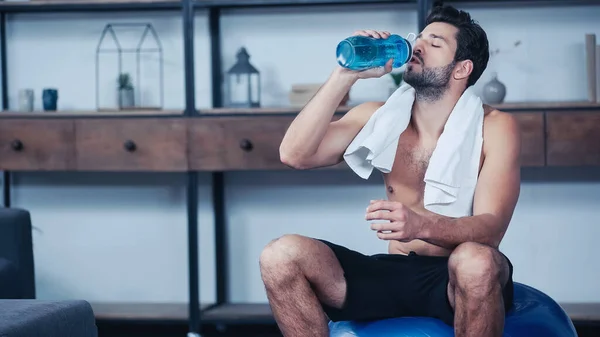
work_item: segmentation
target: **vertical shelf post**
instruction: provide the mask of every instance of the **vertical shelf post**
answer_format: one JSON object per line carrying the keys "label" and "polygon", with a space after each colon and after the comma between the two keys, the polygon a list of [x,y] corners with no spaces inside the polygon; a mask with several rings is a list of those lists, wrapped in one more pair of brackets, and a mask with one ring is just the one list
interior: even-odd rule
{"label": "vertical shelf post", "polygon": [[[188,239],[189,286],[189,328],[188,337],[200,336],[201,322],[199,281],[198,230],[198,173],[190,170],[187,174],[187,217]],[[195,113],[195,78],[194,55],[194,4],[193,0],[182,0],[183,27],[184,41],[185,97],[185,110],[184,114],[187,118],[191,118]]]}
{"label": "vertical shelf post", "polygon": [[[213,209],[215,220],[215,244],[216,266],[216,305],[221,305],[228,302],[228,285],[227,270],[228,272],[227,248],[225,210],[225,197],[224,172],[216,171],[212,173],[212,185]],[[212,104],[214,108],[218,108],[223,107],[222,81],[221,41],[220,16],[221,12],[219,7],[211,7],[209,10],[209,22],[211,53],[212,89]]]}
{"label": "vertical shelf post", "polygon": [[[2,100],[2,106],[3,110],[8,110],[8,90],[7,67],[6,38],[6,26],[7,28],[6,18],[7,14],[4,12],[0,12],[0,58],[0,70],[2,78],[1,80]],[[3,171],[3,205],[7,208],[11,207],[11,173],[8,171]]]}
{"label": "vertical shelf post", "polygon": [[223,81],[222,74],[221,49],[221,37],[220,20],[221,10],[217,7],[211,7],[209,10],[209,25],[210,35],[211,57],[211,68],[212,74],[211,78],[212,92],[212,104],[214,108],[219,108],[223,107],[223,100],[222,85]]}
{"label": "vertical shelf post", "polygon": [[225,216],[225,185],[223,172],[214,172],[212,176],[213,209],[215,220],[215,243],[216,265],[216,305],[220,305],[228,303],[228,281],[227,236],[227,232]]}
{"label": "vertical shelf post", "polygon": [[187,172],[187,203],[188,225],[188,244],[189,276],[189,330],[188,337],[200,336],[201,321],[199,285],[198,230],[198,173],[194,171]]}
{"label": "vertical shelf post", "polygon": [[11,188],[10,190],[11,175],[9,171],[3,171],[3,204],[5,208],[10,208],[11,206]]}
{"label": "vertical shelf post", "polygon": [[[417,0],[417,4],[418,8],[417,7],[418,15],[418,30],[421,31],[425,28],[425,22],[429,13],[433,6],[433,0]],[[442,3],[441,2],[441,1],[437,1],[436,4]]]}
{"label": "vertical shelf post", "polygon": [[192,117],[195,113],[195,75],[194,52],[194,20],[195,16],[194,5],[194,0],[182,0],[183,23],[184,53],[184,65],[185,87],[185,116]]}

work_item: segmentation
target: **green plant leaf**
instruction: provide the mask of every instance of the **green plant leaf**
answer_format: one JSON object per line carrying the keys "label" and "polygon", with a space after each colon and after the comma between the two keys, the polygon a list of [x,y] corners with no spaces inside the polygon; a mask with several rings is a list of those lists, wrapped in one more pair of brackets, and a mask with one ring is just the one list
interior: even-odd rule
{"label": "green plant leaf", "polygon": [[132,89],[133,87],[130,76],[128,73],[123,73],[119,75],[118,80],[118,88],[121,89]]}
{"label": "green plant leaf", "polygon": [[393,79],[396,86],[400,86],[403,80],[403,72],[400,72],[396,73],[390,73],[390,75]]}

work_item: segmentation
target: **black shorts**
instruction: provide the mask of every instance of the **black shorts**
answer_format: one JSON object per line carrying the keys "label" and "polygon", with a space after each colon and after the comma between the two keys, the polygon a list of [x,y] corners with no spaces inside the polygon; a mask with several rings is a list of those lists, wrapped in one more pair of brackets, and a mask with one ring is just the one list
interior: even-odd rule
{"label": "black shorts", "polygon": [[[430,317],[437,318],[453,327],[454,319],[454,312],[447,295],[447,288],[449,280],[448,267],[448,257],[434,256],[421,256],[412,252],[408,255],[390,254],[379,254],[368,256],[324,240],[318,240],[329,246],[337,257],[343,270],[347,286],[347,291],[345,304],[342,309],[321,305],[331,321],[362,321],[411,316],[416,317]],[[506,312],[513,306],[513,266],[507,258],[510,271],[509,280],[503,290],[504,303]]]}

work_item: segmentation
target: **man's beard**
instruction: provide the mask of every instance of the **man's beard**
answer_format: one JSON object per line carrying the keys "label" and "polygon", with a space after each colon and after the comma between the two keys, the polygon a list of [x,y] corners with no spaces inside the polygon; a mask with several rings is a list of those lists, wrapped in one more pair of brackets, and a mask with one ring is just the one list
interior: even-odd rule
{"label": "man's beard", "polygon": [[423,68],[422,72],[410,71],[406,71],[403,77],[403,80],[414,88],[416,93],[416,100],[432,102],[440,99],[448,88],[452,71],[456,63],[455,60],[446,66],[431,68],[425,68],[422,61],[421,64]]}

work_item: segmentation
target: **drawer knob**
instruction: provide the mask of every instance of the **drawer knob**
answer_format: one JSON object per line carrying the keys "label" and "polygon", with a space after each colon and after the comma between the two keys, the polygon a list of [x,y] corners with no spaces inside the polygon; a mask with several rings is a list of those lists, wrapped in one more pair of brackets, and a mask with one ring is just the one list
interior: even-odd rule
{"label": "drawer knob", "polygon": [[253,145],[251,141],[247,139],[243,139],[240,143],[240,148],[248,152],[252,150],[253,149]]}
{"label": "drawer knob", "polygon": [[131,152],[135,151],[137,147],[136,146],[135,142],[132,141],[132,140],[128,140],[124,143],[124,147],[126,151]]}
{"label": "drawer knob", "polygon": [[23,144],[20,140],[16,139],[11,142],[11,146],[13,150],[17,151],[21,151],[23,148]]}

